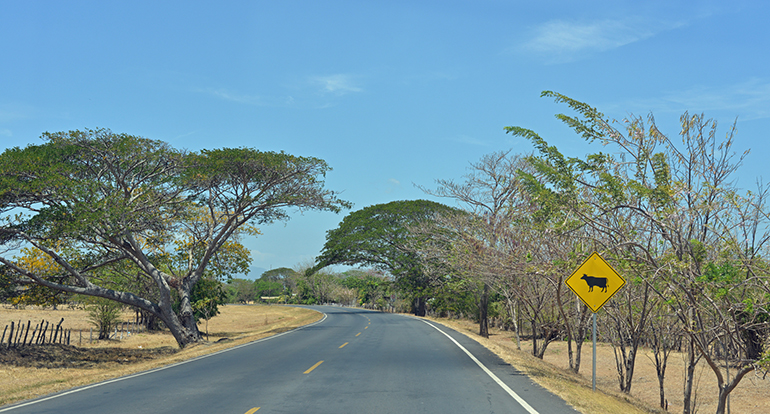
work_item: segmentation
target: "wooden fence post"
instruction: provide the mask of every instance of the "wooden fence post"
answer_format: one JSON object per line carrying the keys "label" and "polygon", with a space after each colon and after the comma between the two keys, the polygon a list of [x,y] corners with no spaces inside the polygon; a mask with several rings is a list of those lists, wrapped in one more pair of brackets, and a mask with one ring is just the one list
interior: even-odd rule
{"label": "wooden fence post", "polygon": [[12,344],[13,340],[14,325],[14,321],[11,321],[9,336],[8,348],[10,348]]}
{"label": "wooden fence post", "polygon": [[28,345],[32,345],[35,339],[35,334],[38,333],[38,329],[39,327],[37,323],[36,325],[29,340]]}
{"label": "wooden fence post", "polygon": [[[49,325],[47,321],[43,320],[41,320],[41,333],[39,334],[37,343],[40,344],[44,344],[45,342],[45,337],[48,326]],[[42,328],[43,324],[44,321],[45,322],[45,326],[46,327]]]}
{"label": "wooden fence post", "polygon": [[12,338],[13,340],[12,345],[15,346],[18,344],[18,337],[20,336],[20,332],[23,330],[23,326],[21,322],[21,320],[20,319],[16,326],[16,330],[14,335]]}
{"label": "wooden fence post", "polygon": [[56,328],[53,334],[52,340],[50,342],[53,344],[55,344],[57,340],[57,337],[61,328],[61,324],[63,323],[64,319],[63,317],[58,324],[57,323]]}
{"label": "wooden fence post", "polygon": [[16,336],[14,339],[14,346],[17,346],[19,342],[20,337],[23,330],[23,325],[21,320],[18,321],[17,328]]}
{"label": "wooden fence post", "polygon": [[25,344],[27,340],[27,336],[28,338],[31,322],[29,319],[28,322],[26,332],[24,336],[24,338],[22,342],[22,345],[26,345]]}

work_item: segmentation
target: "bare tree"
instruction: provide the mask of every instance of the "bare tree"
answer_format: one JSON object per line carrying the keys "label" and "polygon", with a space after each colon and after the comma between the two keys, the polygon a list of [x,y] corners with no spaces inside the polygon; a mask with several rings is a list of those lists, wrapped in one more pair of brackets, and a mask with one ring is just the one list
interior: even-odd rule
{"label": "bare tree", "polygon": [[[452,198],[456,200],[476,216],[476,220],[482,222],[488,227],[485,231],[475,232],[473,236],[483,236],[474,242],[468,253],[481,259],[485,250],[496,248],[500,234],[509,224],[510,216],[523,190],[517,178],[517,171],[523,167],[522,160],[519,156],[510,156],[510,150],[485,155],[479,162],[471,164],[470,171],[464,177],[464,182],[458,183],[452,180],[435,180],[438,185],[436,190],[419,187],[425,192],[434,196]],[[487,270],[483,266],[472,266],[473,260],[469,260],[468,269],[479,273],[477,277],[481,285],[481,291],[479,297],[479,334],[484,337],[489,337],[488,309],[490,292],[490,283]],[[476,260],[479,264],[484,260]]]}

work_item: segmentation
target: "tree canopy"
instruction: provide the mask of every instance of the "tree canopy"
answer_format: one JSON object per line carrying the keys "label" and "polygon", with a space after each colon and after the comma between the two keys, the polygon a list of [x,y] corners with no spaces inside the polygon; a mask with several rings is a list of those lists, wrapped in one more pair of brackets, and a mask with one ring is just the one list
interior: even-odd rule
{"label": "tree canopy", "polygon": [[430,283],[416,254],[408,246],[415,234],[409,230],[409,226],[434,218],[439,214],[447,214],[455,211],[451,207],[427,200],[413,200],[411,201],[394,201],[389,203],[373,205],[351,213],[343,219],[338,228],[328,231],[325,244],[313,270],[336,264],[368,266],[390,272],[402,288],[414,296],[416,300],[414,310],[417,314],[425,315],[424,303]]}
{"label": "tree canopy", "polygon": [[[165,142],[98,129],[43,134],[44,144],[9,149],[0,155],[0,213],[3,217],[0,233],[0,262],[6,267],[2,274],[57,290],[111,299],[146,311],[160,318],[182,346],[202,339],[196,325],[192,296],[193,288],[215,261],[232,263],[236,268],[243,268],[242,255],[233,243],[241,234],[255,234],[254,225],[289,219],[290,210],[316,210],[338,212],[350,204],[338,198],[335,192],[325,189],[323,179],[330,168],[322,159],[244,148],[226,148],[190,152],[174,149]],[[12,253],[23,247],[33,249],[53,260],[66,276],[53,279],[14,257]],[[118,274],[137,275],[153,284],[153,293],[138,292],[116,282]],[[233,267],[224,266],[211,277],[220,277]],[[171,307],[176,299],[179,303],[178,312]],[[230,254],[230,261],[224,260],[224,254]]]}

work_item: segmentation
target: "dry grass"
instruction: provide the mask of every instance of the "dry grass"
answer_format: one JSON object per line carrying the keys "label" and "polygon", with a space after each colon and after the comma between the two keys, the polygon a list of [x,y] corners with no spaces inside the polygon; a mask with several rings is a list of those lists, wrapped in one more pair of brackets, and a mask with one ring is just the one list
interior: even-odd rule
{"label": "dry grass", "polygon": [[[86,311],[65,308],[59,310],[5,309],[0,310],[0,329],[11,322],[32,320],[32,325],[43,319],[57,324],[64,317],[63,327],[73,329],[71,344],[77,346],[80,336],[73,330],[84,329],[82,348],[120,348],[136,350],[160,350],[150,359],[128,364],[124,360],[102,363],[90,368],[30,368],[5,364],[0,366],[0,405],[7,404],[142,371],[185,360],[231,347],[292,329],[319,320],[322,316],[318,313],[307,309],[277,306],[252,305],[246,306],[231,305],[220,307],[221,314],[211,319],[208,324],[210,342],[200,345],[187,347],[183,350],[169,354],[168,348],[177,349],[176,341],[167,332],[134,334],[121,340],[100,341],[88,342],[88,332],[91,326]],[[133,313],[125,313],[124,320],[133,320]],[[200,327],[205,333],[205,320]],[[224,338],[229,340],[216,342]]]}
{"label": "dry grass", "polygon": [[[592,344],[585,343],[582,350],[581,374],[577,375],[568,371],[568,363],[566,342],[550,343],[543,361],[531,356],[531,341],[522,341],[522,351],[517,350],[511,333],[492,329],[489,340],[477,335],[478,326],[467,321],[460,321],[441,319],[436,321],[451,327],[478,341],[515,367],[529,375],[533,380],[561,397],[582,413],[601,414],[664,413],[659,407],[659,388],[654,363],[648,350],[641,350],[636,363],[631,395],[622,394],[619,389],[614,356],[611,346],[597,343],[597,393],[592,392]],[[731,394],[731,412],[745,414],[770,414],[770,378],[748,375]],[[682,412],[684,360],[682,354],[673,354],[669,357],[665,383],[666,397],[669,403],[668,412]],[[715,413],[717,392],[715,375],[702,363],[698,366],[697,397],[696,408],[699,413]]]}

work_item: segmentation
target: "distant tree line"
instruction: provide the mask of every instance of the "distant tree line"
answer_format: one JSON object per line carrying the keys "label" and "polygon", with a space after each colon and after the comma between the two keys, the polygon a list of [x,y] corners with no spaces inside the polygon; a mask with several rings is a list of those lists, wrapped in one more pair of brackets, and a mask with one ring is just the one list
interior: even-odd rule
{"label": "distant tree line", "polygon": [[228,303],[330,304],[337,304],[347,306],[356,306],[385,311],[409,311],[397,297],[395,288],[390,277],[376,270],[368,270],[352,269],[340,272],[321,271],[310,273],[300,265],[298,270],[283,268],[273,269],[265,272],[256,280],[236,278],[228,281],[225,287]]}

